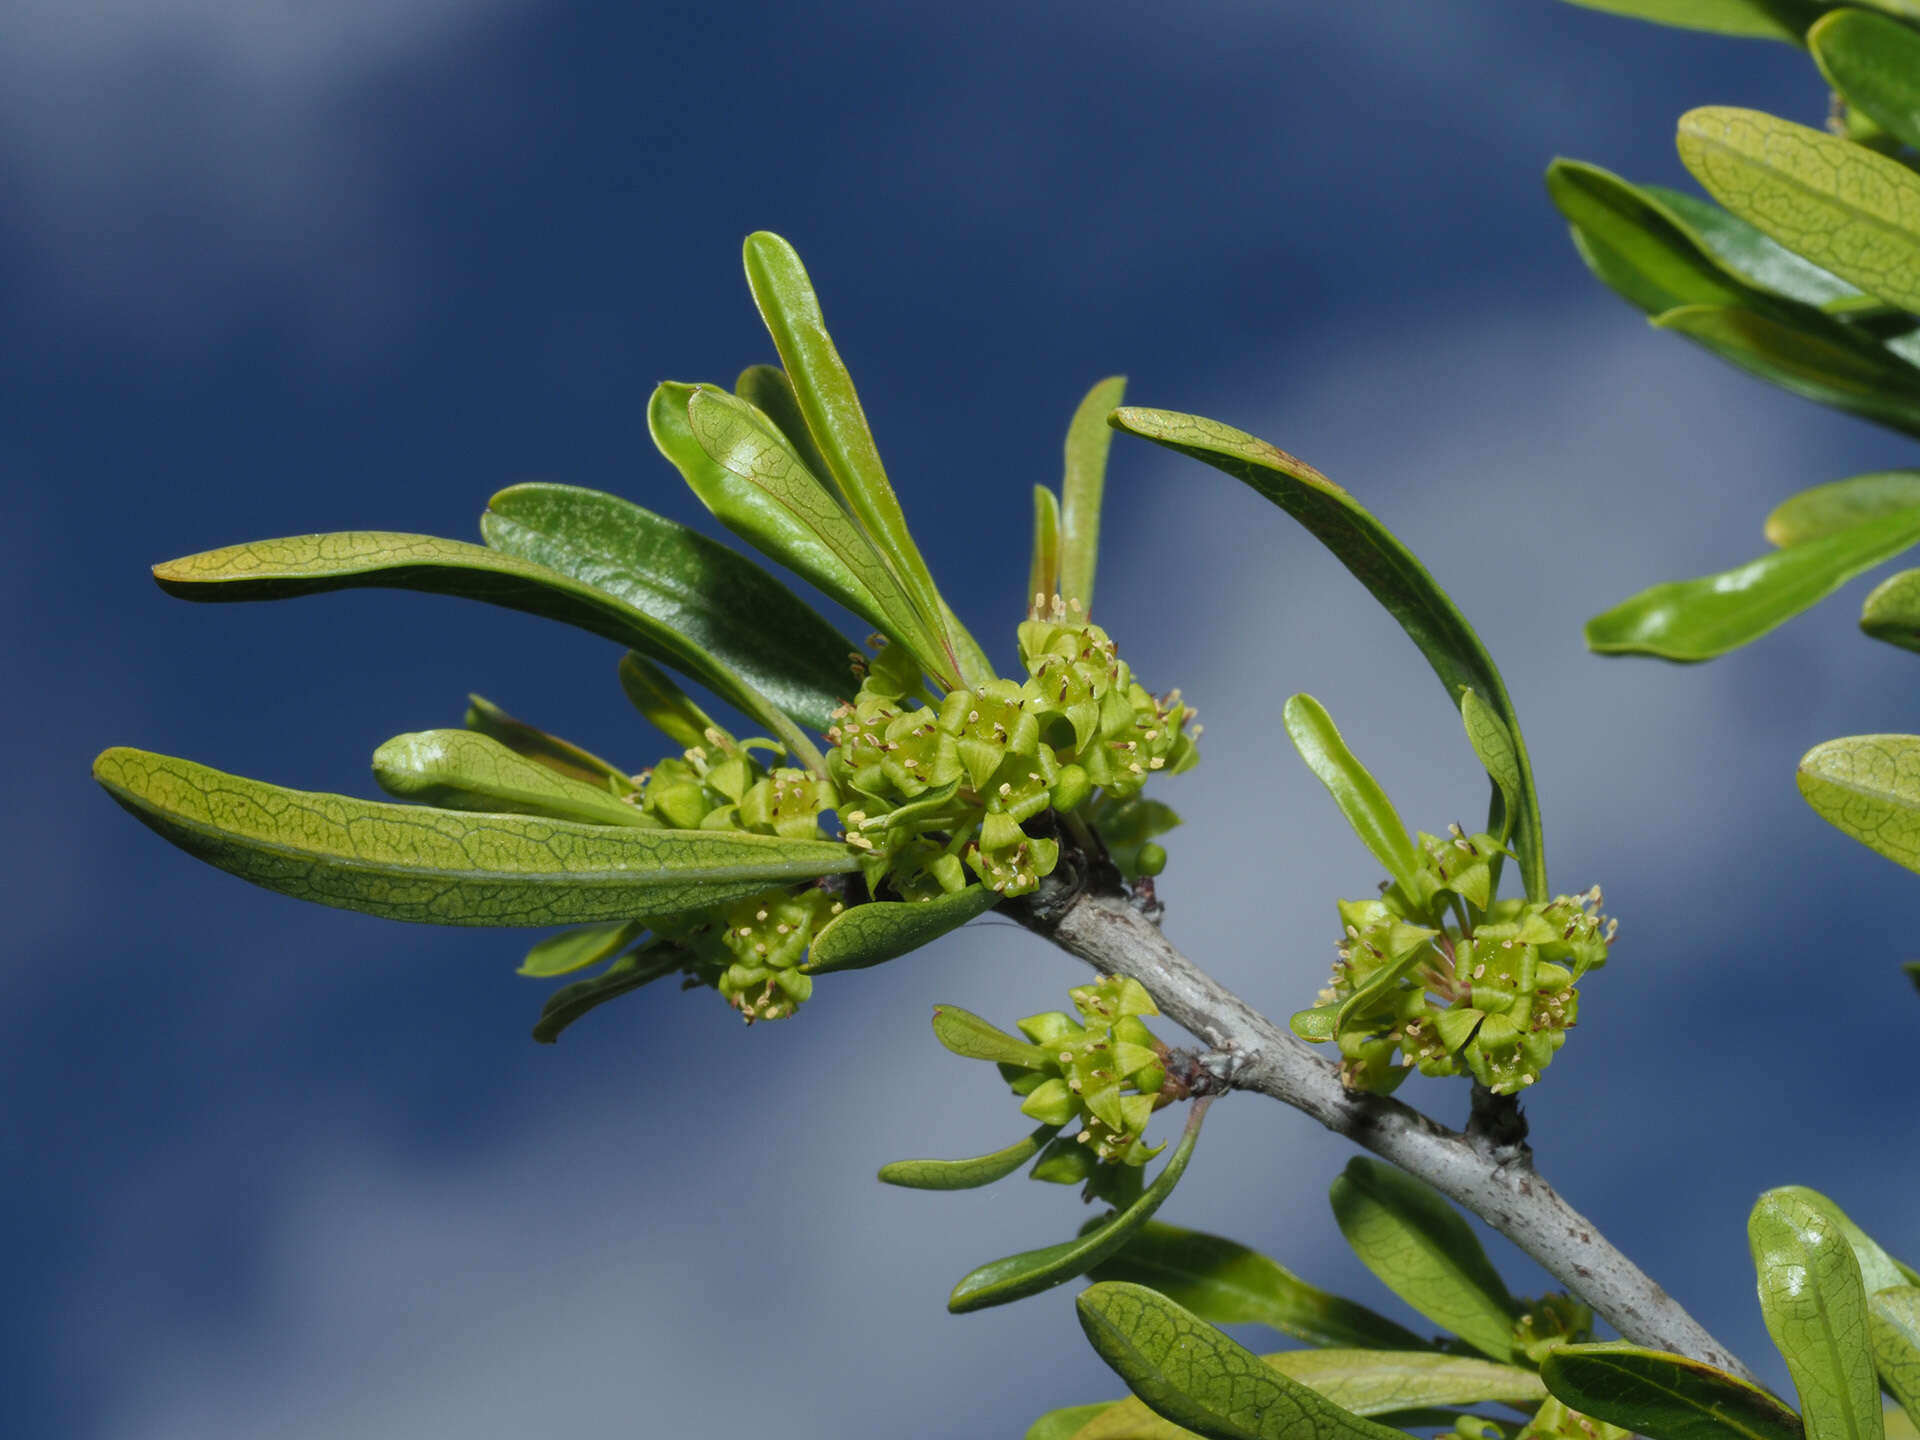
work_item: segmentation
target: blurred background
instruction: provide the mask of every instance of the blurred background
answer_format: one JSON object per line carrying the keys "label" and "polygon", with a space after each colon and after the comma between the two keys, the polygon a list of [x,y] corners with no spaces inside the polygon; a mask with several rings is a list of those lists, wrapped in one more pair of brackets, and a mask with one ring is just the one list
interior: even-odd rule
{"label": "blurred background", "polygon": [[[658,379],[722,381],[772,355],[739,271],[742,235],[775,228],[805,255],[908,512],[950,599],[1006,666],[1023,601],[1031,484],[1056,481],[1066,417],[1092,380],[1124,371],[1134,402],[1219,416],[1315,462],[1400,532],[1462,604],[1503,666],[1537,762],[1555,887],[1603,882],[1621,939],[1530,1112],[1541,1171],[1730,1345],[1784,1384],[1754,1304],[1743,1222],[1761,1188],[1796,1181],[1822,1187],[1896,1252],[1920,1256],[1911,1093],[1918,998],[1899,970],[1920,882],[1828,829],[1795,795],[1796,757],[1830,735],[1920,728],[1920,666],[1853,630],[1861,585],[1736,657],[1696,670],[1586,655],[1581,620],[1643,586],[1758,554],[1766,508],[1807,484],[1909,462],[1903,440],[1779,394],[1646,325],[1581,269],[1539,179],[1556,152],[1674,184],[1673,120],[1694,103],[1750,104],[1818,125],[1827,105],[1809,62],[1787,47],[1680,34],[1539,0],[1039,4],[638,6],[522,0],[13,0],[0,17],[0,469],[11,958],[0,975],[11,1040],[0,1118],[7,1255],[0,1374],[11,1434],[128,1440],[220,1436],[1017,1436],[1040,1410],[1118,1393],[1057,1292],[1001,1311],[951,1318],[944,1295],[974,1263],[1068,1235],[1083,1217],[1073,1191],[1016,1180],[959,1196],[890,1191],[871,1177],[884,1160],[995,1149],[1026,1129],[990,1069],[948,1056],[925,1028],[935,1000],[1007,1022],[1061,1004],[1085,971],[994,919],[886,969],[826,983],[797,1021],[744,1030],[715,995],[654,989],[596,1013],[549,1049],[527,1038],[547,986],[512,974],[532,934],[414,928],[294,903],[199,866],[123,815],[86,777],[100,747],[137,743],[294,786],[374,795],[366,757],[392,733],[459,723],[468,690],[638,769],[664,751],[619,696],[608,642],[491,608],[391,591],[203,608],[158,593],[151,562],[248,538],[356,527],[472,537],[490,492],[535,477],[604,488],[703,527],[707,518],[646,437],[644,402]],[[1149,687],[1182,686],[1207,723],[1201,768],[1159,788],[1188,818],[1161,883],[1172,937],[1272,1016],[1308,1003],[1333,955],[1334,896],[1371,894],[1375,869],[1277,728],[1288,693],[1317,694],[1416,826],[1476,819],[1485,787],[1443,689],[1367,595],[1281,513],[1217,473],[1125,438],[1114,445],[1097,612]],[[1220,1104],[1167,1220],[1236,1235],[1307,1277],[1409,1318],[1345,1252],[1324,1197],[1349,1150],[1282,1106],[1247,1096]],[[1459,1124],[1465,1087],[1414,1080],[1403,1095]],[[1545,1278],[1497,1239],[1492,1253],[1520,1290]]]}

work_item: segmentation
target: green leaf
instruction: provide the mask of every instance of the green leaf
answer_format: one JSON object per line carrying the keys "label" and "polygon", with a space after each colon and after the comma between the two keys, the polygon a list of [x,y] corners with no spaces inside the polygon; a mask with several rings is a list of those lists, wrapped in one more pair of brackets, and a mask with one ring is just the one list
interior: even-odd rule
{"label": "green leaf", "polygon": [[665,383],[656,388],[649,406],[649,427],[658,448],[674,463],[702,503],[729,529],[904,645],[933,675],[943,675],[947,661],[929,626],[867,538],[768,420],[742,401],[714,388]]}
{"label": "green leaf", "polygon": [[1654,586],[1586,622],[1586,644],[1596,652],[1644,654],[1682,662],[1705,661],[1745,645],[1817,603],[1849,580],[1920,541],[1920,509],[1909,509],[1773,552],[1719,574]]}
{"label": "green leaf", "polygon": [[1645,184],[1634,187],[1642,197],[1660,206],[1707,253],[1738,278],[1781,297],[1815,307],[1858,302],[1865,298],[1859,289],[1776,242],[1755,227],[1717,205],[1694,194],[1657,185]]}
{"label": "green leaf", "polygon": [[1829,1208],[1798,1192],[1768,1191],[1755,1205],[1748,1227],[1763,1317],[1795,1383],[1809,1440],[1882,1440],[1881,1406],[1872,1353],[1866,1344],[1867,1306],[1859,1269],[1843,1226]]}
{"label": "green leaf", "polygon": [[829,921],[813,939],[806,962],[800,967],[806,974],[817,974],[872,967],[919,949],[991,909],[1000,897],[983,885],[972,884],[959,891],[918,902],[877,901],[850,906]]}
{"label": "green leaf", "polygon": [[1808,25],[1821,14],[1824,6],[1805,0],[1570,0],[1573,4],[1673,26],[1734,36],[1798,42]]}
{"label": "green leaf", "polygon": [[1442,1196],[1421,1182],[1391,1167],[1356,1156],[1332,1185],[1331,1198],[1337,1224],[1357,1255],[1384,1284],[1416,1311],[1499,1362],[1509,1360],[1513,1350],[1513,1301],[1470,1227]]}
{"label": "green leaf", "polygon": [[1326,546],[1396,619],[1429,662],[1456,706],[1461,686],[1470,687],[1495,710],[1513,737],[1523,780],[1521,802],[1513,819],[1512,838],[1529,899],[1546,900],[1549,894],[1536,791],[1520,725],[1496,666],[1463,616],[1412,553],[1344,490],[1307,464],[1246,433],[1201,417],[1130,407],[1117,410],[1109,420],[1116,427],[1213,465],[1247,484],[1285,510]]}
{"label": "green leaf", "polygon": [[1092,1345],[1141,1400],[1165,1418],[1213,1440],[1401,1440],[1400,1432],[1348,1412],[1301,1383],[1283,1376],[1236,1342],[1149,1288],[1121,1283],[1102,1283],[1091,1287],[1076,1299],[1078,1315]]}
{"label": "green leaf", "polygon": [[726,832],[623,829],[509,815],[479,815],[294,790],[229,775],[190,761],[127,748],[112,748],[95,759],[94,776],[120,804],[174,845],[242,879],[295,897],[393,919],[452,925],[535,926],[664,915],[741,898],[779,884],[858,869],[855,853],[843,845]]}
{"label": "green leaf", "polygon": [[1127,377],[1114,375],[1095,384],[1081,402],[1071,420],[1065,444],[1061,557],[1059,593],[1068,601],[1078,600],[1084,613],[1092,610],[1105,477],[1113,432],[1106,416],[1123,402]]}
{"label": "green leaf", "polygon": [[1807,1187],[1789,1186],[1779,1188],[1770,1193],[1780,1196],[1795,1196],[1826,1212],[1839,1227],[1851,1250],[1860,1269],[1864,1289],[1870,1294],[1883,1289],[1908,1285],[1910,1272],[1891,1256],[1828,1197]]}
{"label": "green leaf", "polygon": [[1920,435],[1920,371],[1871,337],[1822,324],[1811,328],[1789,311],[1770,316],[1734,307],[1684,306],[1656,316],[1654,325],[1686,335],[1756,376],[1812,401],[1872,420],[1911,435]]}
{"label": "green leaf", "polygon": [[1791,250],[1887,302],[1920,312],[1920,178],[1899,162],[1850,141],[1759,112],[1732,107],[1705,107],[1687,112],[1679,122],[1678,145],[1682,161],[1716,200]]}
{"label": "green leaf", "polygon": [[842,498],[913,602],[930,631],[947,644],[947,665],[927,667],[936,676],[958,675],[958,683],[977,686],[994,677],[989,669],[974,674],[966,652],[979,650],[951,618],[914,539],[883,467],[853,382],[827,331],[815,291],[798,255],[783,238],[763,230],[747,237],[742,252],[750,289],[795,390],[798,406]]}
{"label": "green leaf", "polygon": [[1829,14],[1810,30],[1806,39],[1816,62],[1829,84],[1849,103],[1908,146],[1920,146],[1920,33],[1890,18],[1844,7]]}
{"label": "green leaf", "polygon": [[1518,805],[1522,781],[1519,761],[1512,736],[1495,711],[1468,688],[1461,693],[1460,705],[1463,722],[1470,745],[1486,771],[1501,801],[1502,823],[1494,832],[1499,840],[1505,842],[1507,826]]}
{"label": "green leaf", "polygon": [[482,520],[484,538],[496,549],[545,566],[621,600],[675,637],[675,643],[633,647],[699,680],[745,713],[768,725],[803,758],[812,747],[785,718],[820,730],[830,723],[833,712],[856,688],[848,659],[852,645],[792,592],[755,563],[695,532],[610,495],[568,486],[524,483],[494,495]]}
{"label": "green leaf", "polygon": [[1101,1225],[1065,1242],[1008,1256],[974,1269],[956,1285],[947,1303],[950,1313],[966,1313],[1023,1299],[1082,1275],[1118,1250],[1147,1222],[1176,1186],[1192,1155],[1209,1101],[1201,1100],[1193,1103],[1184,1133],[1156,1178],[1125,1210],[1115,1212]]}
{"label": "green leaf", "polygon": [[1865,735],[1835,739],[1817,745],[1800,759],[1796,777],[1800,793],[1817,814],[1844,833],[1908,869],[1920,873],[1920,735]]}
{"label": "green leaf", "polygon": [[1602,278],[1640,308],[1654,315],[1687,304],[1744,306],[1762,298],[1725,268],[1678,220],[1665,205],[1610,171],[1582,162],[1558,158],[1547,170],[1547,186],[1554,205],[1577,231],[1584,257]]}
{"label": "green leaf", "polygon": [[1144,1226],[1125,1247],[1090,1273],[1097,1280],[1129,1281],[1152,1287],[1214,1324],[1260,1323],[1314,1346],[1370,1350],[1429,1350],[1430,1342],[1364,1306],[1308,1284],[1266,1256],[1223,1237],[1187,1230],[1157,1221]]}
{"label": "green leaf", "polygon": [[567,930],[539,942],[530,949],[516,973],[530,978],[552,978],[582,970],[606,960],[639,939],[645,928],[641,921],[615,921]]}
{"label": "green leaf", "polygon": [[655,939],[620,957],[602,974],[564,987],[548,998],[531,1035],[537,1043],[552,1044],[567,1028],[591,1010],[684,968],[694,958],[682,949]]}
{"label": "green leaf", "polygon": [[1871,591],[1863,603],[1860,627],[1869,637],[1909,650],[1920,651],[1920,570],[1909,570],[1894,574]]}
{"label": "green leaf", "polygon": [[1777,547],[1785,547],[1824,537],[1902,511],[1920,509],[1920,470],[1895,470],[1864,474],[1812,487],[1785,500],[1768,515],[1765,524],[1765,537]]}
{"label": "green leaf", "polygon": [[962,1057],[1035,1069],[1043,1068],[1051,1058],[1040,1048],[1003,1031],[978,1016],[956,1006],[941,1004],[934,1007],[932,1026],[936,1037],[945,1048]]}
{"label": "green leaf", "polygon": [[1920,1288],[1905,1285],[1880,1290],[1869,1295],[1869,1332],[1876,1368],[1886,1386],[1910,1417],[1920,1415]]}
{"label": "green leaf", "polygon": [[1033,495],[1034,507],[1034,537],[1025,605],[1040,609],[1060,588],[1060,507],[1054,492],[1044,486],[1035,486]]}
{"label": "green leaf", "polygon": [[374,752],[372,767],[376,781],[390,794],[404,800],[456,810],[538,815],[590,824],[659,829],[659,821],[613,793],[604,782],[598,785],[574,779],[524,756],[482,733],[446,729],[404,734],[388,740]]}
{"label": "green leaf", "polygon": [[1690,1358],[1618,1344],[1564,1346],[1553,1351],[1542,1364],[1541,1377],[1553,1394],[1573,1409],[1657,1440],[1804,1440],[1799,1415],[1759,1387]]}
{"label": "green leaf", "polygon": [[1092,1404],[1069,1407],[1053,1410],[1039,1417],[1025,1434],[1024,1440],[1077,1440],[1083,1426],[1112,1407],[1114,1402],[1099,1402]]}
{"label": "green leaf", "polygon": [[759,411],[772,423],[808,471],[824,484],[829,482],[830,472],[808,429],[791,381],[780,367],[762,364],[748,367],[737,378],[733,393]]}
{"label": "green leaf", "polygon": [[1324,707],[1310,695],[1295,694],[1284,704],[1283,721],[1289,736],[1304,762],[1327,789],[1352,829],[1401,889],[1411,895],[1420,894],[1416,877],[1420,866],[1407,830],[1382,788],[1347,747]]}
{"label": "green leaf", "polygon": [[732,737],[714,722],[665,672],[637,652],[629,651],[620,662],[618,676],[623,691],[640,714],[683,750],[711,743],[709,736],[717,731],[725,741]]}
{"label": "green leaf", "polygon": [[466,728],[484,735],[560,775],[619,793],[634,793],[638,788],[629,775],[618,767],[581,748],[523,722],[478,695],[470,695],[465,720]]}
{"label": "green leaf", "polygon": [[933,1190],[955,1190],[982,1187],[1010,1174],[1039,1152],[1058,1130],[1058,1126],[1042,1125],[1011,1146],[984,1156],[960,1160],[911,1160],[892,1162],[881,1167],[877,1176],[882,1182],[902,1187]]}

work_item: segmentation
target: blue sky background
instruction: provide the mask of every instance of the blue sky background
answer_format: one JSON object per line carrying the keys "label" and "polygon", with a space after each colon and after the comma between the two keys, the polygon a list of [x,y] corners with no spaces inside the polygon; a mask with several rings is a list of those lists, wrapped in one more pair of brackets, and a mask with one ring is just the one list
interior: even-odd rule
{"label": "blue sky background", "polygon": [[[1908,462],[1906,441],[1780,395],[1649,329],[1580,269],[1539,181],[1555,152],[1676,184],[1672,120],[1693,103],[1751,104],[1818,124],[1826,97],[1795,51],[1665,32],[1540,0],[1350,4],[633,6],[525,0],[13,0],[0,18],[0,420],[11,833],[4,886],[17,941],[0,980],[10,1031],[0,1218],[11,1237],[0,1359],[10,1434],[88,1437],[1017,1435],[1045,1407],[1116,1393],[1057,1293],[986,1315],[948,1317],[943,1296],[973,1263],[1070,1233],[1082,1216],[1070,1191],[1018,1181],[955,1197],[886,1190],[871,1171],[902,1155],[978,1153],[1024,1129],[991,1073],[940,1051],[924,1024],[937,999],[1006,1020],[1061,1005],[1083,970],[992,920],[888,969],[826,985],[797,1022],[743,1031],[714,996],[649,992],[595,1015],[553,1049],[526,1038],[545,988],[511,974],[529,935],[407,927],[296,904],[197,866],[128,819],[85,778],[100,747],[136,743],[301,787],[373,794],[366,756],[392,733],[458,722],[468,690],[638,768],[661,751],[619,697],[609,644],[486,607],[379,591],[264,606],[188,607],[152,587],[151,562],[241,539],[352,527],[469,537],[491,491],[533,477],[607,488],[690,523],[705,519],[644,432],[653,382],[729,378],[771,353],[739,274],[740,237],[776,228],[805,255],[913,523],[952,602],[1010,665],[1032,482],[1055,480],[1065,417],[1094,378],[1124,370],[1135,402],[1216,414],[1314,461],[1399,530],[1461,602],[1503,664],[1536,757],[1556,885],[1604,883],[1622,938],[1531,1111],[1541,1170],[1736,1350],[1782,1382],[1754,1306],[1743,1219],[1764,1186],[1818,1184],[1897,1251],[1920,1255],[1910,1111],[1916,997],[1899,973],[1917,882],[1824,827],[1794,795],[1794,759],[1829,735],[1915,728],[1920,668],[1853,631],[1859,587],[1739,656],[1696,670],[1586,656],[1579,622],[1641,585],[1747,559],[1769,506],[1807,484]],[[1474,817],[1484,788],[1442,691],[1388,619],[1281,514],[1214,472],[1123,439],[1115,445],[1099,613],[1150,686],[1182,685],[1206,718],[1205,764],[1162,792],[1189,816],[1163,883],[1174,938],[1269,1014],[1307,1002],[1330,960],[1334,895],[1369,893],[1372,865],[1277,731],[1286,694],[1319,695],[1416,825]],[[1323,1197],[1347,1150],[1275,1104],[1223,1103],[1167,1219],[1235,1234],[1310,1278],[1396,1309],[1343,1249]],[[1406,1095],[1457,1123],[1465,1094],[1416,1080]],[[1542,1287],[1529,1263],[1494,1244],[1516,1286]]]}

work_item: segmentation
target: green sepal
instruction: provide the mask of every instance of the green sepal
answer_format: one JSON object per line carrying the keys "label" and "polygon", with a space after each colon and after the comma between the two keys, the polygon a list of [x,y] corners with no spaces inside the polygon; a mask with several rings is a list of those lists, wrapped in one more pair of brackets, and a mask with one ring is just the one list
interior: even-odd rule
{"label": "green sepal", "polygon": [[643,921],[626,921],[585,926],[569,930],[540,941],[531,948],[515,973],[532,978],[552,978],[576,972],[606,960],[639,939],[646,929]]}
{"label": "green sepal", "polygon": [[479,695],[470,695],[464,722],[467,729],[487,736],[519,754],[564,776],[619,794],[629,794],[639,789],[631,777],[617,766],[569,742],[522,722]]}
{"label": "green sepal", "polygon": [[892,1162],[880,1168],[877,1178],[884,1183],[909,1188],[935,1190],[954,1190],[976,1188],[990,1184],[1012,1173],[1037,1153],[1056,1132],[1056,1126],[1042,1125],[1013,1145],[987,1155],[963,1160],[911,1160]]}
{"label": "green sepal", "polygon": [[553,1044],[562,1032],[591,1010],[691,965],[695,958],[689,951],[655,938],[622,956],[599,975],[563,987],[548,998],[531,1033],[537,1043]]}
{"label": "green sepal", "polygon": [[657,829],[661,823],[638,806],[612,791],[604,781],[597,784],[571,777],[522,754],[478,731],[445,729],[404,734],[388,740],[373,753],[372,771],[381,788],[398,799],[455,810],[547,816],[586,824]]}

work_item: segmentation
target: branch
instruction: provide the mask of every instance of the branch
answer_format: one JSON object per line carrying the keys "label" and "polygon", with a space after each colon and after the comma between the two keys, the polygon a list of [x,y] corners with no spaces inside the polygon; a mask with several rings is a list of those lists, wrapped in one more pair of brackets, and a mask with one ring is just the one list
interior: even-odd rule
{"label": "branch", "polygon": [[1001,907],[1009,916],[1104,973],[1132,977],[1146,987],[1163,1013],[1210,1046],[1209,1069],[1233,1088],[1256,1091],[1284,1102],[1427,1183],[1477,1215],[1531,1256],[1632,1343],[1688,1356],[1758,1384],[1750,1370],[1558,1194],[1534,1169],[1516,1108],[1494,1096],[1477,1097],[1468,1133],[1455,1132],[1392,1097],[1350,1092],[1341,1084],[1336,1067],[1312,1053],[1306,1043],[1261,1015],[1193,964],[1117,886],[1086,889],[1063,854],[1056,884]]}

